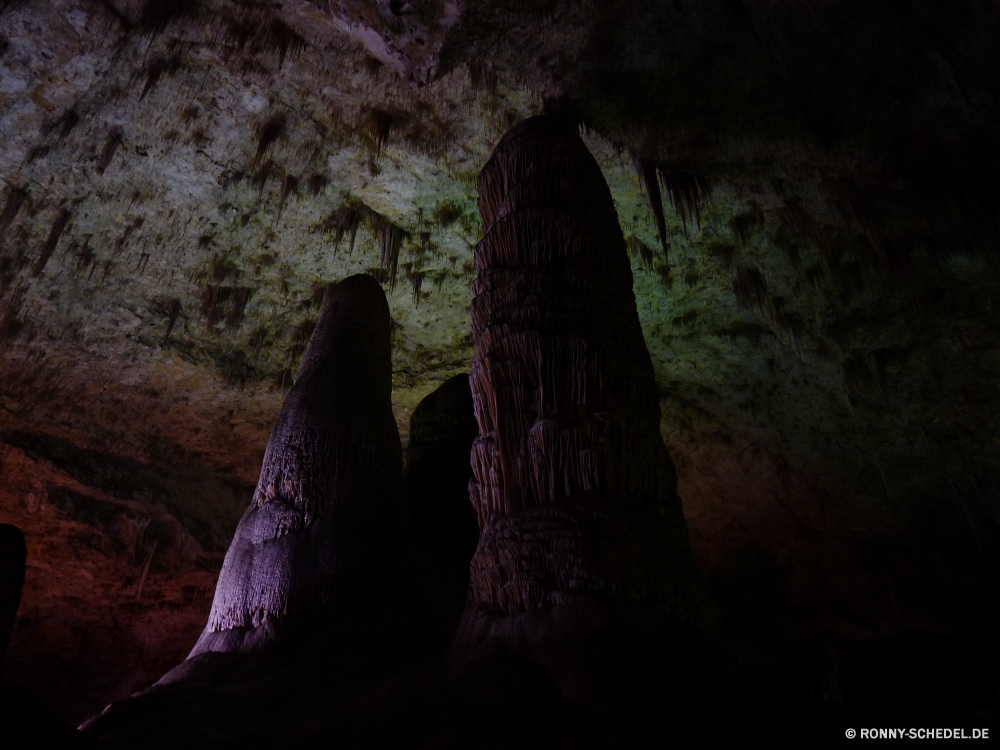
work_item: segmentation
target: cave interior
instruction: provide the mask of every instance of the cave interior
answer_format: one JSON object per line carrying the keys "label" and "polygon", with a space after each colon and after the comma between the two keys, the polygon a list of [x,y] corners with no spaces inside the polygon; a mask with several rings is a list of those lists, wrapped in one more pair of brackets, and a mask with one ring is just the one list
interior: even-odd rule
{"label": "cave interior", "polygon": [[979,0],[0,0],[0,737],[64,747],[467,747],[652,747],[757,741],[800,746],[839,742],[861,727],[991,727],[1000,715],[1000,3]]}

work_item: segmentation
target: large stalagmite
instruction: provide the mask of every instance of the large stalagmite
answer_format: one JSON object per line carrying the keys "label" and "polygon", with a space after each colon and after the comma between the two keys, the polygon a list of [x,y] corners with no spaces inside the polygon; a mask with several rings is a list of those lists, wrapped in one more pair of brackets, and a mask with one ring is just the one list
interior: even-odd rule
{"label": "large stalagmite", "polygon": [[399,559],[405,549],[405,516],[399,499],[403,453],[391,406],[390,316],[384,293],[373,277],[358,274],[327,289],[322,312],[289,393],[271,433],[255,494],[239,525],[221,571],[209,621],[191,656],[208,651],[252,651],[281,639],[285,632],[320,625],[327,628],[354,622],[370,624],[382,617],[388,625],[393,607],[398,603]]}
{"label": "large stalagmite", "polygon": [[641,663],[667,663],[684,675],[715,621],[693,562],[676,484],[676,473],[659,432],[660,413],[654,373],[638,320],[626,247],[608,188],[598,166],[568,120],[547,115],[522,122],[503,138],[479,177],[479,206],[485,234],[476,251],[472,328],[476,348],[471,382],[480,435],[473,446],[470,494],[481,526],[481,541],[472,562],[468,608],[453,648],[458,659],[472,659],[501,642],[510,650],[531,653],[553,673],[564,692],[589,702],[606,703]]}

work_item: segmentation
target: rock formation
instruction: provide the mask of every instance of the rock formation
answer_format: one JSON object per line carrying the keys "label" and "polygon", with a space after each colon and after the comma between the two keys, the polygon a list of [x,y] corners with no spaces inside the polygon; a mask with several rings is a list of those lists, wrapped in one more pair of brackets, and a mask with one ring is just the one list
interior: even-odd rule
{"label": "rock formation", "polygon": [[5,747],[55,747],[71,749],[84,746],[78,733],[58,718],[34,696],[21,685],[6,684],[4,678],[4,657],[17,616],[25,580],[27,551],[24,533],[16,525],[0,524],[0,743]]}
{"label": "rock formation", "polygon": [[421,401],[410,418],[410,437],[407,453],[407,468],[404,485],[416,540],[426,562],[431,594],[439,605],[445,637],[450,638],[464,607],[469,581],[469,563],[478,543],[479,531],[476,515],[468,501],[468,486],[472,476],[470,457],[472,443],[478,433],[468,375],[463,373],[448,380]]}
{"label": "rock formation", "polygon": [[402,449],[391,407],[390,317],[384,292],[371,275],[352,276],[325,290],[322,309],[293,384],[272,430],[254,496],[236,531],[222,568],[207,626],[186,660],[148,689],[112,706],[83,725],[84,732],[110,747],[146,747],[192,742],[256,746],[287,739],[287,726],[309,724],[302,737],[317,731],[317,724],[340,721],[338,712],[349,711],[356,696],[405,663],[403,654],[411,654],[421,613],[414,605],[412,540],[401,492]]}
{"label": "rock formation", "polygon": [[484,237],[476,249],[472,327],[476,350],[470,381],[480,433],[473,446],[470,494],[481,526],[481,541],[472,562],[468,608],[454,646],[455,657],[468,660],[502,642],[512,651],[529,651],[551,671],[565,693],[589,703],[607,704],[633,678],[661,652],[675,677],[693,672],[693,645],[714,626],[712,611],[693,563],[673,465],[659,433],[660,414],[654,373],[638,321],[626,248],[610,194],[600,170],[568,119],[549,115],[528,119],[506,134],[478,178]]}
{"label": "rock formation", "polygon": [[401,444],[391,408],[390,317],[385,297],[378,283],[369,275],[357,275],[327,289],[321,314],[291,389],[271,433],[256,491],[239,525],[221,571],[209,621],[191,656],[210,651],[254,651],[282,638],[284,629],[316,626],[316,617],[326,628],[360,619],[368,626],[392,608],[392,591],[399,579],[398,556],[404,552],[405,520],[399,496],[402,466]]}
{"label": "rock formation", "polygon": [[422,0],[291,0],[282,6],[281,12],[287,23],[312,44],[318,45],[338,39],[340,34],[359,41],[375,59],[388,66],[409,82],[420,84],[429,83],[439,72],[441,54],[449,31],[459,23],[467,8],[464,0],[441,2]]}
{"label": "rock formation", "polygon": [[3,660],[15,622],[25,578],[26,550],[24,535],[17,527],[7,524],[0,524],[0,685],[3,681]]}

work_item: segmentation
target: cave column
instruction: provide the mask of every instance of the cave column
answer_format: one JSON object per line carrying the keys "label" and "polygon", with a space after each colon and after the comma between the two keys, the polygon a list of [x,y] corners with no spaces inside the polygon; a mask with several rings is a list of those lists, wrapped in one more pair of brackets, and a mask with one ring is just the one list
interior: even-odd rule
{"label": "cave column", "polygon": [[189,658],[207,651],[254,651],[320,627],[332,632],[340,628],[370,629],[376,622],[388,629],[400,598],[408,536],[400,493],[402,458],[400,439],[391,406],[390,315],[383,290],[372,277],[358,274],[327,289],[322,311],[292,386],[271,433],[256,491],[237,529],[221,571],[208,623]]}

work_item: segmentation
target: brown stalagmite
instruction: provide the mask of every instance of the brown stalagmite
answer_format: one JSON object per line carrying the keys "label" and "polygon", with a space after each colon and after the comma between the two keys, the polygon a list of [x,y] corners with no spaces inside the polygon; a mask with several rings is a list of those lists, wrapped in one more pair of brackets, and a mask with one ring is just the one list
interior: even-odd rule
{"label": "brown stalagmite", "polygon": [[600,170],[570,122],[544,115],[521,123],[505,135],[479,177],[479,206],[485,233],[476,250],[472,327],[476,350],[470,379],[480,434],[473,446],[470,497],[480,520],[481,540],[472,562],[468,607],[452,651],[457,660],[471,660],[500,641],[513,651],[530,653],[550,670],[566,694],[591,702],[613,702],[629,670],[645,661],[671,665],[667,679],[686,673],[682,663],[711,639],[715,618],[691,555],[686,526],[676,488],[676,472],[659,433],[660,411],[654,374],[637,315],[627,250],[609,191]]}
{"label": "brown stalagmite", "polygon": [[20,529],[15,526],[7,524],[0,524],[0,685],[3,681],[3,673],[4,655],[13,630],[24,584],[26,565],[26,548],[24,536]]}
{"label": "brown stalagmite", "polygon": [[378,283],[368,275],[356,275],[328,288],[320,315],[292,387],[272,430],[255,494],[238,527],[221,571],[209,621],[191,656],[208,651],[254,651],[282,638],[285,633],[319,625],[327,629],[353,622],[368,625],[391,610],[405,546],[405,515],[400,498],[402,459],[400,439],[391,408],[390,315],[384,293]]}

